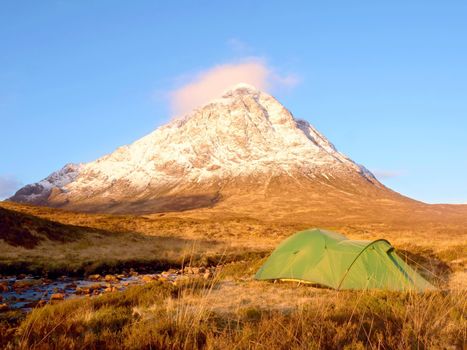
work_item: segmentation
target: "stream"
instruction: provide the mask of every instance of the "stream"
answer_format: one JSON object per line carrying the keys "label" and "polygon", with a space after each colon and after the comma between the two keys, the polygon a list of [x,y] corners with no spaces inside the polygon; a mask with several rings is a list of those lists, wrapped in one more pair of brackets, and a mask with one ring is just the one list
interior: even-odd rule
{"label": "stream", "polygon": [[11,310],[20,310],[26,312],[30,312],[33,308],[42,306],[48,303],[60,300],[101,295],[101,294],[113,292],[122,291],[131,286],[144,284],[151,281],[163,278],[168,281],[175,281],[178,277],[180,273],[168,271],[157,274],[140,274],[133,272],[122,274],[101,276],[101,275],[92,275],[85,278],[79,278],[64,276],[54,279],[50,279],[29,275],[5,276],[0,276],[0,312]]}

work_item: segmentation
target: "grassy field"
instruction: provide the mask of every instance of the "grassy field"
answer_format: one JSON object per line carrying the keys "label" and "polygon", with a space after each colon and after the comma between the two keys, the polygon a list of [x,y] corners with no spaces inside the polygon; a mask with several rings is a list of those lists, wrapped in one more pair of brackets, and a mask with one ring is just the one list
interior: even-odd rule
{"label": "grassy field", "polygon": [[322,215],[309,216],[306,222],[302,222],[306,216],[292,216],[281,221],[257,219],[253,210],[250,216],[237,216],[214,210],[202,210],[174,213],[145,215],[141,216],[77,213],[54,209],[3,202],[0,207],[24,215],[31,215],[38,220],[46,220],[59,225],[71,225],[79,230],[79,239],[64,242],[47,239],[40,242],[34,249],[6,244],[0,240],[0,248],[4,252],[0,256],[0,269],[39,271],[44,270],[68,273],[91,273],[114,267],[118,269],[127,264],[153,265],[154,267],[170,265],[179,266],[188,255],[201,263],[239,260],[268,254],[281,240],[299,230],[314,227],[329,229],[346,234],[349,238],[370,240],[384,238],[388,240],[413,264],[422,266],[422,271],[435,275],[451,288],[467,288],[467,215],[464,223],[461,214],[449,221],[449,215],[440,221],[429,216],[424,219],[412,213],[396,218],[368,217],[365,223],[353,217],[340,217],[330,218]]}
{"label": "grassy field", "polygon": [[[128,215],[86,214],[2,202],[1,207],[27,217],[26,226],[33,237],[27,245],[0,239],[0,267],[5,271],[26,272],[31,271],[61,274],[87,274],[97,272],[111,272],[128,267],[148,267],[163,269],[189,263],[196,265],[219,265],[218,273],[213,280],[197,279],[182,283],[156,282],[93,298],[63,301],[37,309],[27,315],[14,311],[0,313],[0,348],[23,349],[202,349],[302,349],[463,349],[467,347],[467,256],[466,229],[461,219],[447,221],[423,220],[407,216],[400,219],[360,221],[354,217],[333,219],[322,216],[296,217],[262,220],[254,215],[242,216],[206,210],[136,216]],[[284,238],[296,231],[315,226],[336,230],[356,239],[387,238],[408,262],[440,289],[436,292],[423,294],[374,291],[337,291],[292,283],[255,282],[252,277],[270,251]],[[57,239],[55,230],[67,233],[65,239]],[[419,220],[417,224],[411,224],[410,219]]]}
{"label": "grassy field", "polygon": [[177,284],[156,281],[143,286],[134,287],[124,292],[77,300],[71,300],[37,309],[25,317],[15,320],[15,314],[3,315],[4,319],[9,317],[9,323],[0,321],[0,346],[22,349],[267,349],[463,349],[467,344],[467,295],[465,291],[441,291],[423,294],[374,291],[336,291],[289,283],[256,282],[250,276],[262,261],[226,264],[212,280],[199,279]]}
{"label": "grassy field", "polygon": [[[233,261],[266,255],[271,249],[273,242],[267,240],[262,244],[252,244],[247,240],[236,240],[231,238],[219,239],[198,236],[184,237],[163,230],[164,223],[150,234],[146,232],[140,232],[126,227],[127,217],[116,224],[110,218],[110,225],[104,220],[99,220],[100,224],[94,227],[84,226],[82,222],[59,222],[46,218],[42,218],[26,213],[0,207],[0,274],[32,273],[41,275],[46,273],[50,276],[71,275],[84,275],[96,273],[116,273],[125,268],[133,268],[151,270],[161,270],[180,266],[189,260],[199,265],[215,265],[221,262]],[[183,222],[170,222],[167,227],[182,227]],[[74,217],[74,213],[64,213],[69,217]]]}

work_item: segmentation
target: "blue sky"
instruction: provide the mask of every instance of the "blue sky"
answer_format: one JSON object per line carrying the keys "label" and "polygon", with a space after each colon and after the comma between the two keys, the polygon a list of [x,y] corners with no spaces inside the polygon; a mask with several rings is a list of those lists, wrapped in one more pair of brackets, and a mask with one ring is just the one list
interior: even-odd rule
{"label": "blue sky", "polygon": [[259,61],[276,77],[294,77],[294,84],[271,84],[274,95],[298,117],[308,120],[330,139],[338,149],[377,174],[383,183],[408,196],[431,203],[467,203],[467,1],[232,1],[226,2],[198,1],[2,1],[0,5],[0,196],[6,196],[20,185],[36,181],[69,162],[84,162],[93,160],[139,138],[170,119],[172,112],[170,94],[214,67],[254,60]]}

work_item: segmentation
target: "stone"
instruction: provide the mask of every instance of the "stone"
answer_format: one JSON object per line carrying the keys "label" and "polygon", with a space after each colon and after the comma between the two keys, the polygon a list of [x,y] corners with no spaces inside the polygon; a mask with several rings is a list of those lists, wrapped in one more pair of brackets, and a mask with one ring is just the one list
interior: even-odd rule
{"label": "stone", "polygon": [[94,275],[89,275],[88,278],[89,280],[96,281],[100,281],[102,278],[103,277],[99,274],[92,274]]}
{"label": "stone", "polygon": [[63,293],[55,293],[51,295],[50,300],[64,300],[65,296]]}
{"label": "stone", "polygon": [[98,290],[104,288],[104,285],[100,284],[93,284],[87,287],[87,288],[91,290],[92,291]]}
{"label": "stone", "polygon": [[0,285],[0,292],[7,292],[9,290],[8,283],[9,282],[1,282]]}
{"label": "stone", "polygon": [[12,288],[16,291],[20,291],[22,290],[31,288],[34,284],[34,281],[22,280],[20,281],[15,281],[12,286]]}
{"label": "stone", "polygon": [[142,281],[146,283],[151,282],[157,279],[157,277],[155,276],[147,275],[143,275],[141,279]]}
{"label": "stone", "polygon": [[91,292],[92,291],[88,288],[77,287],[75,290],[75,294],[80,295],[86,294],[90,294]]}
{"label": "stone", "polygon": [[105,279],[106,282],[118,282],[118,278],[114,275],[107,274],[109,275],[106,275],[104,279]]}

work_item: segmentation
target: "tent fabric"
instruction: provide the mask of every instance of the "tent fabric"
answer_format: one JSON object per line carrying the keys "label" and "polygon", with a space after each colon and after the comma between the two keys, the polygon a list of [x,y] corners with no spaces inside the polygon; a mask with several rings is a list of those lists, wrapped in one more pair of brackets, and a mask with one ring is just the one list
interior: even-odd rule
{"label": "tent fabric", "polygon": [[318,284],[336,289],[381,289],[401,291],[406,290],[415,290],[420,291],[436,289],[399,257],[389,242],[383,239],[371,241],[350,240],[338,233],[319,229],[311,229],[296,233],[282,242],[275,250],[255,275],[256,280],[292,280]]}

